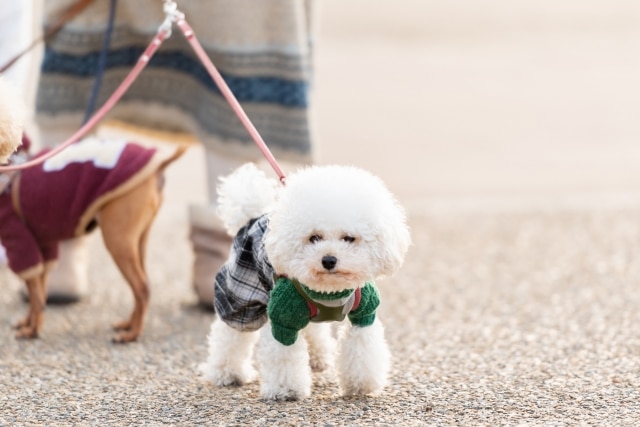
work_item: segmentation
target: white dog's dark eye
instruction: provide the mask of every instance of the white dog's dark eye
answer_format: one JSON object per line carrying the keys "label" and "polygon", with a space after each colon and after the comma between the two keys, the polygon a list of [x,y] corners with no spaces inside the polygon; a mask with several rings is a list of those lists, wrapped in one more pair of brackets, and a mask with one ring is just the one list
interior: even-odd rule
{"label": "white dog's dark eye", "polygon": [[322,236],[316,234],[311,236],[310,235],[309,242],[314,243],[316,243],[322,240]]}
{"label": "white dog's dark eye", "polygon": [[353,243],[356,239],[354,237],[347,235],[343,237],[342,236],[342,240],[348,243]]}

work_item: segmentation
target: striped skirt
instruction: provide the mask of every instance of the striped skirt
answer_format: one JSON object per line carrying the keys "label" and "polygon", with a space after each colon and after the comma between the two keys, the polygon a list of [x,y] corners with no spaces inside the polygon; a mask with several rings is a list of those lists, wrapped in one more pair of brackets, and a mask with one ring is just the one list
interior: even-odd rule
{"label": "striped skirt", "polygon": [[[306,162],[311,160],[311,135],[309,123],[309,99],[313,37],[311,0],[177,0],[177,4],[194,30],[197,37],[258,130],[275,155],[291,161]],[[192,133],[210,149],[240,160],[257,160],[261,155],[179,30],[174,28],[173,35],[165,41],[139,77],[107,117],[144,127]],[[68,129],[70,134],[80,127],[94,83],[108,19],[110,0],[96,0],[46,43],[36,98],[36,119],[42,131]],[[164,18],[161,0],[119,0],[101,88],[96,103],[97,109],[110,96],[131,69],[153,37]],[[45,5],[45,26],[52,25],[75,0],[46,0]]]}

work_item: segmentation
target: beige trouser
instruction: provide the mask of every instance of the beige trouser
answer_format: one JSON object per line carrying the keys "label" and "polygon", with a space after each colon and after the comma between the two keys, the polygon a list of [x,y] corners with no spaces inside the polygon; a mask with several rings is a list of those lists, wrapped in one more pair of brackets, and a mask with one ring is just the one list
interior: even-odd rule
{"label": "beige trouser", "polygon": [[217,190],[218,178],[229,173],[242,163],[238,161],[226,158],[205,150],[209,205],[203,206],[190,206],[189,212],[190,228],[190,238],[194,253],[194,260],[192,281],[199,303],[207,307],[212,307],[215,276],[220,268],[226,260],[231,246],[232,240],[225,230],[216,210],[215,202],[217,198]]}

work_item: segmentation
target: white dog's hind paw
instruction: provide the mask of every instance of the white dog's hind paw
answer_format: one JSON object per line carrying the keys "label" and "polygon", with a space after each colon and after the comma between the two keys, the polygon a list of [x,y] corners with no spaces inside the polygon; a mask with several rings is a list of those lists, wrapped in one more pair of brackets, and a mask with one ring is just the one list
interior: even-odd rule
{"label": "white dog's hind paw", "polygon": [[366,383],[354,384],[342,384],[342,396],[354,396],[375,395],[379,394],[383,390],[385,383],[383,382],[381,383],[374,380]]}
{"label": "white dog's hind paw", "polygon": [[309,364],[312,371],[317,372],[322,372],[326,370],[332,366],[333,365],[329,363],[323,359],[322,359],[318,357],[312,357],[310,358],[310,362]]}
{"label": "white dog's hind paw", "polygon": [[220,387],[231,386],[241,386],[251,382],[255,380],[255,375],[247,375],[245,376],[234,374],[230,372],[222,372],[214,379],[213,383]]}
{"label": "white dog's hind paw", "polygon": [[257,380],[257,371],[251,367],[245,368],[240,372],[229,369],[221,369],[211,368],[205,364],[201,364],[200,369],[206,379],[219,387],[236,386],[241,386]]}
{"label": "white dog's hind paw", "polygon": [[304,330],[303,333],[308,345],[309,359],[309,365],[313,372],[321,372],[333,368],[335,361],[335,354],[337,351],[337,344],[335,339],[332,335],[331,329],[331,325],[327,323],[317,323],[308,325]]}
{"label": "white dog's hind paw", "polygon": [[253,381],[257,378],[257,373],[252,364],[252,357],[253,347],[259,336],[258,332],[243,332],[235,329],[224,322],[217,319],[212,322],[211,331],[208,337],[209,351],[206,362],[199,366],[199,370],[207,380],[218,386],[229,386],[233,385],[240,386]]}

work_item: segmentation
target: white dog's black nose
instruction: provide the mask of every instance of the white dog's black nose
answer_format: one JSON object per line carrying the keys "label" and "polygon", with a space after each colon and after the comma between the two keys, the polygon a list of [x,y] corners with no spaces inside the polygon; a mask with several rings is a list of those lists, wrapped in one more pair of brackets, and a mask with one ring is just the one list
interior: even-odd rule
{"label": "white dog's black nose", "polygon": [[335,267],[337,263],[337,259],[335,256],[327,255],[322,258],[322,263],[323,267],[327,270],[331,270]]}

